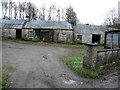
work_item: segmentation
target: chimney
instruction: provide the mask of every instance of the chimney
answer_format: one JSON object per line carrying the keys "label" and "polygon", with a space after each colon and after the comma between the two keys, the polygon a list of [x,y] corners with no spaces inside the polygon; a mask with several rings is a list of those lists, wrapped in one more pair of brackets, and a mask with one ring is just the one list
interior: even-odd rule
{"label": "chimney", "polygon": [[30,17],[28,16],[26,16],[26,21],[29,22],[30,22]]}
{"label": "chimney", "polygon": [[89,25],[89,23],[88,23],[84,25]]}

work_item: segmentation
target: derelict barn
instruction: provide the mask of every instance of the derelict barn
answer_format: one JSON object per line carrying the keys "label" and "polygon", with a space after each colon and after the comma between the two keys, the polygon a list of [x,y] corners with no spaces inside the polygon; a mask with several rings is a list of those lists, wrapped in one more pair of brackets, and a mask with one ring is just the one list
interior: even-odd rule
{"label": "derelict barn", "polygon": [[1,19],[0,22],[0,28],[2,31],[2,36],[9,37],[17,38],[21,38],[22,36],[22,29],[25,23],[25,20],[9,20]]}
{"label": "derelict barn", "polygon": [[96,43],[101,44],[99,43],[103,44],[104,42],[105,31],[107,30],[107,27],[103,26],[91,25],[81,24],[79,24],[75,26],[74,29],[74,33],[75,37],[74,35],[74,41],[77,43]]}
{"label": "derelict barn", "polygon": [[73,38],[72,35],[73,37],[73,30],[71,24],[67,23],[69,22],[63,21],[52,21],[36,20],[32,20],[28,22],[27,22],[23,29],[22,30],[22,38],[26,40],[38,41],[53,42],[70,42],[68,43],[72,42]]}
{"label": "derelict barn", "polygon": [[113,30],[111,31],[105,32],[105,48],[107,49],[111,49],[120,48],[120,30]]}

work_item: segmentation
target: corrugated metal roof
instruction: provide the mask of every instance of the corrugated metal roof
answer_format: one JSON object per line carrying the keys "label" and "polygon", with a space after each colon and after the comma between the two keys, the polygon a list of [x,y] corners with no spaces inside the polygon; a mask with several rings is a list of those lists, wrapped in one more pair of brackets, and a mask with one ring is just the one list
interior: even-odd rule
{"label": "corrugated metal roof", "polygon": [[65,21],[52,21],[38,20],[33,20],[31,21],[26,23],[25,27],[23,28],[28,28],[41,29],[39,28],[44,29],[72,29],[72,28],[71,24]]}
{"label": "corrugated metal roof", "polygon": [[25,20],[10,20],[0,19],[0,28],[4,28],[15,29],[19,29],[23,28],[23,26],[25,22]]}
{"label": "corrugated metal roof", "polygon": [[105,32],[108,28],[105,26],[91,25],[79,24],[75,26],[74,25],[74,29],[75,33],[84,34],[104,34]]}

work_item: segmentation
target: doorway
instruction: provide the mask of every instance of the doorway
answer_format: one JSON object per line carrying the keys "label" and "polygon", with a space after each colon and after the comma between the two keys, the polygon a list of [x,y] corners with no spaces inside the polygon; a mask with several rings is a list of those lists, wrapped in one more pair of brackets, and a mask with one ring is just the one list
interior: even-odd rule
{"label": "doorway", "polygon": [[21,38],[22,37],[21,32],[22,34],[22,30],[20,29],[16,29],[16,38]]}
{"label": "doorway", "polygon": [[92,43],[96,43],[99,44],[100,43],[100,39],[101,35],[95,34],[93,34],[92,37]]}
{"label": "doorway", "polygon": [[45,42],[49,42],[50,40],[50,32],[48,31],[44,33],[46,34],[45,35],[44,40]]}

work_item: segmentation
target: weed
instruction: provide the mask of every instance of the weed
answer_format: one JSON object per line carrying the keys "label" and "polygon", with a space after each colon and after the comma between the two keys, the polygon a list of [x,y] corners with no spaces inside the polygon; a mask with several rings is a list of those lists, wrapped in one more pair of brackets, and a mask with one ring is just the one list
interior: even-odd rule
{"label": "weed", "polygon": [[82,44],[78,44],[80,45],[77,44],[73,44],[75,45],[71,44],[67,44],[59,43],[60,44],[56,43],[52,43],[42,42],[37,41],[39,42],[27,41],[21,39],[17,39],[8,37],[3,37],[2,40],[5,41],[12,41],[17,43],[26,44],[40,45],[46,45],[58,47],[71,48],[80,48],[80,49],[84,48],[84,45]]}
{"label": "weed", "polygon": [[77,53],[73,55],[65,56],[60,58],[67,66],[68,64],[68,68],[69,67],[77,74],[82,77],[89,78],[99,78],[101,76],[106,75],[112,72],[116,72],[114,71],[118,70],[118,66],[119,64],[118,63],[114,63],[114,65],[112,64],[113,65],[110,64],[106,66],[111,68],[107,69],[109,68],[105,68],[105,66],[101,66],[97,68],[93,69],[89,69],[84,67],[83,65],[83,61],[84,53],[83,55],[80,51],[79,53]]}
{"label": "weed", "polygon": [[8,66],[2,69],[2,80],[0,80],[0,84],[2,87],[3,88],[8,88],[10,85],[10,77],[9,73],[13,72],[14,71],[13,67],[8,65]]}

